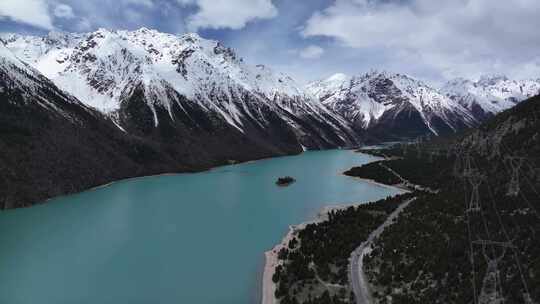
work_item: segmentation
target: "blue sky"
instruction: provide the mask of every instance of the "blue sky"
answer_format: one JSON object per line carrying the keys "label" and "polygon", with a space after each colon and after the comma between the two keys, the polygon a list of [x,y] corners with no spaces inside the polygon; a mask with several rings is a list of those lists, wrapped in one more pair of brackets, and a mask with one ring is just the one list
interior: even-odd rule
{"label": "blue sky", "polygon": [[355,74],[377,69],[409,74],[436,85],[458,76],[475,79],[482,74],[505,74],[514,78],[540,78],[540,36],[537,32],[540,22],[537,13],[540,9],[540,0],[497,1],[491,0],[209,0],[0,0],[0,32],[13,32],[43,35],[50,31],[88,32],[101,27],[112,29],[135,29],[145,27],[176,34],[194,31],[206,38],[216,39],[233,48],[249,63],[257,64],[262,63],[289,74],[302,83],[338,73]]}

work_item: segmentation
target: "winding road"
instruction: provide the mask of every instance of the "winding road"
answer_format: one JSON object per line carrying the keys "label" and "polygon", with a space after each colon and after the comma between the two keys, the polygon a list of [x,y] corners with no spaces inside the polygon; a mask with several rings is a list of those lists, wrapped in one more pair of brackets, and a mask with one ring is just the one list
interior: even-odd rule
{"label": "winding road", "polygon": [[428,192],[434,194],[438,193],[438,190],[434,190],[428,187],[426,187],[411,183],[410,181],[404,178],[400,175],[394,170],[386,165],[382,163],[379,163],[379,166],[381,166],[401,180],[403,186],[410,189],[418,190]]}
{"label": "winding road", "polygon": [[369,235],[368,239],[353,251],[350,258],[349,271],[349,278],[356,300],[356,304],[369,304],[373,303],[372,298],[371,291],[370,291],[366,276],[363,270],[363,257],[371,251],[371,245],[374,239],[378,237],[383,232],[385,228],[393,223],[393,220],[416,198],[413,198],[403,203],[391,213],[382,225],[381,225]]}

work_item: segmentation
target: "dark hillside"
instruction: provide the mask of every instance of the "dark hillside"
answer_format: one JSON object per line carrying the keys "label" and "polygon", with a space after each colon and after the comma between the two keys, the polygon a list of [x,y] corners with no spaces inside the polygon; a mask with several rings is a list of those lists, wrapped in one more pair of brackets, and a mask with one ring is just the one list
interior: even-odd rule
{"label": "dark hillside", "polygon": [[[210,131],[203,124],[191,129],[181,122],[187,118],[177,115],[177,125],[163,124],[156,128],[152,125],[151,131],[145,131],[143,121],[132,128],[141,127],[140,131],[127,134],[118,128],[109,118],[83,105],[79,101],[63,92],[38,72],[28,67],[8,54],[0,58],[0,210],[28,206],[55,196],[77,192],[123,178],[172,172],[183,172],[200,170],[234,161],[244,161],[278,155],[300,153],[296,140],[289,134],[276,134],[286,139],[282,145],[273,145],[263,140],[257,142],[249,140],[227,125],[217,125],[211,120],[207,121]],[[126,115],[136,116],[138,112],[126,110]]]}
{"label": "dark hillside", "polygon": [[532,303],[540,300],[540,181],[540,97],[534,97],[512,109],[498,115],[462,138],[452,140],[446,145],[425,144],[402,146],[385,153],[406,156],[403,160],[394,161],[387,163],[402,175],[420,182],[430,183],[428,178],[422,176],[423,166],[418,164],[418,159],[423,159],[426,167],[436,168],[438,173],[432,175],[434,182],[430,184],[439,188],[439,193],[423,195],[411,204],[398,219],[397,223],[386,230],[376,242],[374,251],[366,260],[367,270],[378,303],[471,303],[503,299],[505,303]]}

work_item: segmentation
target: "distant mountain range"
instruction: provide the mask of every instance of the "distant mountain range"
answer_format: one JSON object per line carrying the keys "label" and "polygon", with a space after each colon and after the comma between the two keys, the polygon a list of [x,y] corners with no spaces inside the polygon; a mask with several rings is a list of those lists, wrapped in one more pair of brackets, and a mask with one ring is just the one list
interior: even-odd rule
{"label": "distant mountain range", "polygon": [[394,140],[406,137],[415,137],[427,134],[441,135],[451,133],[469,127],[475,126],[494,115],[515,105],[521,101],[540,93],[540,80],[530,80],[520,81],[510,80],[503,76],[484,76],[477,82],[461,79],[451,80],[440,89],[433,88],[424,83],[406,75],[373,71],[365,74],[351,77],[341,74],[336,74],[325,80],[313,82],[307,86],[306,90],[319,99],[322,103],[348,120],[356,130],[365,130],[364,134],[373,140]]}
{"label": "distant mountain range", "polygon": [[540,80],[512,81],[503,76],[484,76],[478,82],[462,79],[452,80],[438,90],[407,75],[373,71],[362,75],[352,76],[337,74],[325,80],[314,82],[303,88],[290,77],[261,65],[248,65],[231,49],[216,41],[204,39],[194,33],[177,36],[142,28],[135,31],[110,31],[103,28],[91,33],[77,34],[52,32],[44,37],[3,34],[6,45],[17,57],[31,65],[50,79],[61,89],[73,95],[86,105],[96,109],[112,118],[121,129],[134,135],[170,137],[170,133],[180,133],[193,127],[218,128],[233,128],[252,140],[271,149],[293,151],[355,145],[364,141],[378,141],[411,138],[427,134],[441,135],[477,125],[484,120],[540,92]]}
{"label": "distant mountain range", "polygon": [[458,78],[448,82],[441,88],[440,92],[444,94],[452,100],[457,102],[468,110],[479,120],[483,120],[512,107],[524,100],[539,94],[540,92],[540,78],[535,80],[511,80],[502,75],[495,75],[491,76],[482,76],[479,81],[474,81]]}
{"label": "distant mountain range", "polygon": [[412,138],[428,134],[443,135],[473,126],[524,99],[540,93],[540,80],[513,81],[503,77],[485,77],[477,82],[460,79],[454,80],[438,90],[406,75],[378,71],[351,77],[340,74],[302,87],[290,77],[264,66],[247,64],[231,49],[216,41],[204,39],[195,34],[173,35],[143,28],[135,31],[111,31],[103,29],[86,34],[52,33],[44,37],[1,34],[0,46],[0,168],[7,173],[0,176],[0,205],[8,209],[64,193],[73,192],[121,178],[167,172],[198,170],[221,164],[300,152],[304,150],[357,146],[363,143]]}

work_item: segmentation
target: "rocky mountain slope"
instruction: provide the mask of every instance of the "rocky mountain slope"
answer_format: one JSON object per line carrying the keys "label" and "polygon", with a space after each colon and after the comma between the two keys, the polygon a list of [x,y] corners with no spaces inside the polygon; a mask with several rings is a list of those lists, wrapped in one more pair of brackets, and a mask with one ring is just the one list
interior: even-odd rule
{"label": "rocky mountain slope", "polygon": [[484,120],[504,110],[506,110],[514,106],[518,103],[526,99],[534,96],[540,94],[540,79],[534,80],[511,80],[504,76],[496,75],[491,76],[483,76],[477,82],[460,78],[455,79],[450,81],[443,86],[440,91],[445,95],[465,107],[479,120]]}
{"label": "rocky mountain slope", "polygon": [[[156,117],[147,106],[143,88],[135,88],[129,100],[122,103],[125,110],[119,115],[130,115],[134,125],[127,124],[130,120],[124,118],[122,130],[111,117],[85,105],[73,96],[62,91],[40,72],[19,60],[0,40],[0,173],[0,209],[22,207],[59,195],[76,192],[123,178],[169,172],[180,172],[200,170],[232,161],[245,161],[260,158],[299,152],[298,137],[288,125],[271,111],[267,113],[269,121],[277,127],[259,130],[260,134],[268,134],[280,139],[275,141],[264,137],[252,139],[239,129],[219,119],[216,114],[210,115],[193,105],[180,95],[170,95],[179,101],[171,105],[170,113],[156,106]],[[165,118],[156,127],[153,117]],[[184,109],[191,115],[183,114]]]}
{"label": "rocky mountain slope", "polygon": [[522,81],[510,80],[503,76],[484,76],[478,82],[462,79],[451,80],[440,89],[436,89],[406,75],[373,71],[362,75],[349,77],[343,74],[337,74],[325,80],[314,82],[306,87],[307,91],[316,96],[327,107],[339,113],[353,124],[357,130],[363,130],[370,136],[379,139],[397,139],[405,137],[414,137],[427,134],[442,135],[477,125],[495,114],[514,106],[522,100],[540,93],[540,80],[526,80]]}
{"label": "rocky mountain slope", "polygon": [[342,74],[337,74],[325,80],[312,83],[307,86],[307,90],[319,98],[324,105],[339,113],[352,123],[357,130],[363,130],[373,138],[388,140],[432,134],[439,135],[451,133],[464,128],[477,125],[477,121],[466,108],[455,102],[423,83],[405,75],[373,71],[362,75],[350,77]]}
{"label": "rocky mountain slope", "polygon": [[204,39],[195,34],[171,35],[143,28],[135,31],[109,31],[104,29],[84,34],[54,33],[41,37],[1,34],[0,129],[1,135],[0,167],[6,173],[0,176],[0,207],[15,207],[65,193],[73,192],[121,178],[167,172],[198,170],[225,163],[298,153],[303,150],[353,146],[368,140],[379,141],[416,137],[427,134],[442,135],[476,125],[487,116],[507,107],[536,92],[537,82],[515,82],[502,78],[486,78],[476,83],[455,81],[439,91],[405,75],[375,72],[353,77],[338,75],[302,88],[292,79],[267,67],[247,65],[233,50],[215,41]]}
{"label": "rocky mountain slope", "polygon": [[[0,172],[0,209],[19,207],[54,196],[76,191],[115,179],[153,171],[151,162],[146,163],[146,154],[152,155],[152,146],[126,138],[112,122],[101,114],[85,106],[73,97],[60,90],[45,77],[19,60],[0,43]],[[168,164],[171,160],[164,157],[161,163]],[[145,171],[140,165],[144,163],[149,167]]]}
{"label": "rocky mountain slope", "polygon": [[351,77],[338,73],[328,79],[312,83],[303,89],[291,78],[261,65],[253,66],[245,63],[235,52],[216,41],[204,39],[193,33],[177,36],[143,28],[135,31],[112,31],[101,29],[91,33],[79,34],[53,32],[44,37],[3,34],[8,46],[17,56],[37,69],[54,82],[58,87],[75,96],[85,104],[109,116],[127,133],[167,140],[173,135],[185,134],[190,128],[204,128],[210,132],[217,128],[234,128],[246,137],[269,149],[293,151],[355,145],[360,140],[381,141],[415,137],[430,134],[439,135],[452,133],[478,124],[487,118],[540,91],[540,81],[515,81],[499,76],[484,77],[477,82],[461,79],[452,80],[438,90],[406,75],[375,71]]}
{"label": "rocky mountain slope", "polygon": [[244,63],[232,49],[225,47],[218,42],[204,39],[195,34],[176,36],[142,28],[136,31],[110,31],[103,29],[91,33],[81,34],[52,33],[45,37],[4,35],[8,47],[19,57],[46,75],[60,88],[70,93],[87,105],[95,108],[113,118],[120,128],[131,134],[159,137],[163,140],[180,137],[194,129],[202,129],[211,132],[221,129],[233,129],[252,141],[269,149],[299,152],[303,147],[313,149],[356,145],[356,136],[340,116],[324,107],[319,101],[306,94],[291,78],[261,65],[253,66]]}

